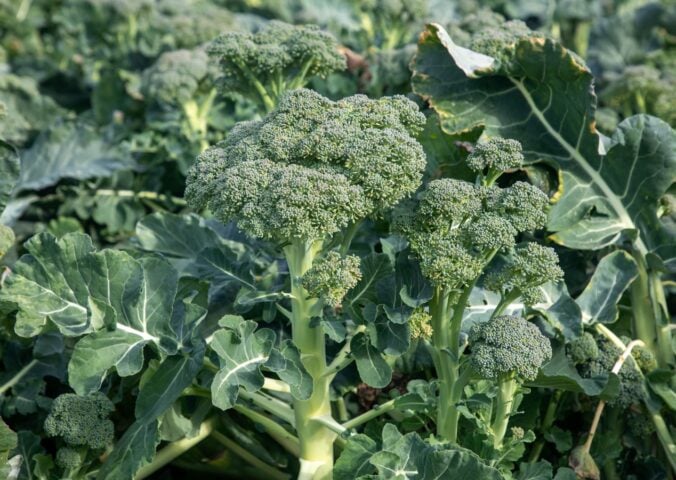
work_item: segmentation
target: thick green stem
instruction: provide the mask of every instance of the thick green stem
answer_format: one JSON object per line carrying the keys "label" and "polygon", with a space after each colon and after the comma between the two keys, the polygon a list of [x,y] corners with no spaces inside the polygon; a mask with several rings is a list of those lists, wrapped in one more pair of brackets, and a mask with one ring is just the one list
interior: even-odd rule
{"label": "thick green stem", "polygon": [[494,445],[495,449],[501,449],[503,440],[506,432],[512,411],[514,398],[517,387],[517,382],[512,376],[499,380],[498,387],[498,395],[496,399],[495,417],[491,426],[494,436]]}
{"label": "thick green stem", "polygon": [[229,438],[219,432],[214,431],[211,436],[225,447],[250,464],[258,471],[264,474],[268,478],[272,480],[287,480],[291,478],[291,476],[264,462],[253,455],[247,450]]}
{"label": "thick green stem", "polygon": [[449,290],[436,286],[433,298],[430,302],[430,311],[432,318],[432,345],[434,349],[434,356],[439,388],[439,393],[437,417],[437,434],[440,438],[455,443],[457,439],[457,421],[458,413],[452,401],[452,390],[458,375],[458,345],[452,343],[451,322],[451,315],[449,301]]}
{"label": "thick green stem", "polygon": [[276,422],[262,414],[248,408],[240,404],[236,404],[234,408],[236,411],[247,417],[262,427],[268,435],[269,435],[278,443],[289,452],[296,456],[300,456],[300,447],[299,440]]}
{"label": "thick green stem", "polygon": [[196,436],[179,440],[171,443],[157,452],[152,462],[141,469],[134,477],[135,480],[141,480],[148,477],[164,466],[170,463],[175,459],[208,437],[213,432],[215,425],[215,418],[205,422],[200,426],[200,430]]}
{"label": "thick green stem", "polygon": [[[553,424],[556,418],[556,413],[563,391],[559,390],[555,390],[548,404],[546,412],[540,427],[541,432],[545,432],[549,430]],[[543,438],[538,438],[531,452],[529,459],[529,463],[533,463],[537,462],[539,458],[545,443]]]}
{"label": "thick green stem", "polygon": [[8,381],[3,384],[0,388],[0,396],[10,389],[20,381],[32,368],[38,364],[38,359],[33,359]]}
{"label": "thick green stem", "polygon": [[634,335],[639,339],[643,341],[647,347],[653,351],[655,346],[656,328],[653,308],[651,302],[647,269],[644,257],[637,252],[634,252],[634,258],[638,266],[638,276],[632,283],[630,287],[630,294],[633,316],[633,323]]}
{"label": "thick green stem", "polygon": [[300,352],[301,359],[313,381],[313,392],[310,398],[306,400],[293,399],[296,422],[296,429],[300,442],[300,456],[301,468],[298,479],[326,480],[332,478],[333,460],[333,444],[337,435],[316,418],[331,416],[329,388],[331,377],[324,375],[327,370],[324,334],[322,329],[311,325],[311,318],[317,314],[318,300],[310,298],[302,285],[302,275],[311,268],[314,259],[321,247],[321,242],[294,241],[284,249],[288,265],[291,282],[292,306],[292,334],[293,342]]}
{"label": "thick green stem", "polygon": [[376,405],[370,410],[358,416],[353,418],[342,424],[345,429],[351,429],[361,425],[371,420],[389,412],[395,409],[396,403],[396,398],[380,405]]}

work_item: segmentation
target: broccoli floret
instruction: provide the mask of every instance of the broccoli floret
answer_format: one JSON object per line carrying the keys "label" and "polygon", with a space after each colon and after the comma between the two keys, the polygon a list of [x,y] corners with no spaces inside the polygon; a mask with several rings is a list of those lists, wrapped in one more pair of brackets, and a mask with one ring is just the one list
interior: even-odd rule
{"label": "broccoli floret", "polygon": [[81,467],[83,463],[83,459],[80,453],[75,449],[67,447],[63,447],[58,450],[56,456],[56,464],[63,469],[69,472],[76,471]]}
{"label": "broccoli floret", "polygon": [[415,104],[404,97],[398,96],[372,100],[360,95],[333,102],[310,90],[301,89],[286,93],[277,108],[262,120],[238,125],[224,141],[204,152],[190,171],[187,180],[186,198],[193,208],[200,209],[207,207],[222,221],[236,221],[240,228],[254,237],[286,242],[299,239],[316,240],[338,232],[347,225],[391,206],[418,188],[425,165],[425,154],[412,135],[423,127],[425,120]]}
{"label": "broccoli floret", "polygon": [[[618,374],[620,384],[618,396],[608,401],[608,405],[626,408],[632,405],[641,403],[645,397],[646,393],[643,377],[641,373],[631,361],[626,361],[623,365]],[[584,377],[594,377],[609,374],[622,353],[622,350],[603,337],[596,339],[599,352],[598,358],[587,363],[579,367]]]}
{"label": "broccoli floret", "polygon": [[539,370],[545,363],[551,359],[552,351],[549,339],[543,335],[537,327],[520,316],[498,316],[487,322],[476,325],[471,329],[469,339],[472,350],[471,363],[474,369],[482,378],[491,379],[497,379],[514,376],[523,380],[531,381],[536,378]]}
{"label": "broccoli floret", "polygon": [[436,231],[440,229],[449,230],[480,214],[482,210],[482,200],[481,191],[472,184],[461,180],[451,179],[439,179],[429,183],[427,188],[421,195],[417,211],[418,223],[429,231]]}
{"label": "broccoli floret", "polygon": [[588,362],[591,360],[596,360],[599,355],[599,350],[593,335],[588,332],[585,332],[571,342],[568,348],[568,352],[569,356],[575,364],[583,364]]}
{"label": "broccoli floret", "polygon": [[365,47],[371,48],[376,46],[383,50],[391,50],[411,42],[420,29],[427,16],[428,6],[428,0],[361,0],[356,3],[359,7],[362,30],[365,35]]}
{"label": "broccoli floret", "polygon": [[487,275],[484,284],[489,290],[501,293],[502,297],[513,298],[522,297],[524,303],[531,305],[541,301],[542,295],[538,287],[550,281],[556,281],[563,278],[563,272],[558,263],[558,256],[552,248],[542,246],[533,242],[529,242],[524,245],[520,245],[515,248],[513,257],[510,262],[491,272]]}
{"label": "broccoli floret", "polygon": [[358,283],[361,277],[360,265],[360,261],[359,257],[352,255],[343,257],[337,252],[331,251],[324,257],[318,260],[313,264],[312,268],[305,273],[302,280],[303,286],[311,297],[322,298],[331,306],[336,307],[341,303],[346,293]]}
{"label": "broccoli floret", "polygon": [[527,232],[542,228],[546,223],[547,219],[546,210],[549,200],[546,194],[536,187],[526,182],[519,181],[507,188],[486,188],[486,193],[488,208],[497,214],[509,220],[518,232]]}
{"label": "broccoli floret", "polygon": [[433,232],[426,234],[417,234],[411,235],[411,245],[419,259],[421,270],[424,276],[435,286],[453,287],[467,284],[481,274],[484,264],[481,258],[473,254],[462,244],[460,236],[456,231],[446,234],[438,232]]}
{"label": "broccoli floret", "polygon": [[537,327],[522,317],[505,315],[495,317],[484,323],[476,325],[471,329],[469,337],[471,349],[470,365],[482,378],[496,380],[498,389],[496,398],[495,415],[490,427],[494,438],[494,447],[501,450],[509,419],[512,414],[518,386],[521,382],[534,380],[542,366],[551,359],[552,351],[549,339],[543,335]]}
{"label": "broccoli floret", "polygon": [[507,250],[515,245],[515,237],[518,233],[511,223],[506,219],[496,214],[488,212],[474,221],[468,224],[462,229],[462,233],[465,237],[465,242],[472,245],[480,251]]}
{"label": "broccoli floret", "polygon": [[519,20],[510,20],[498,26],[485,28],[478,31],[472,36],[470,44],[470,49],[498,59],[504,56],[506,51],[514,48],[518,41],[524,38],[544,38],[541,33],[530,30],[526,24]]}
{"label": "broccoli floret", "polygon": [[632,355],[637,365],[642,372],[648,373],[657,368],[658,365],[656,357],[650,349],[644,346],[637,346],[632,349]]}
{"label": "broccoli floret", "polygon": [[485,184],[491,185],[500,175],[508,170],[517,168],[521,166],[524,160],[520,142],[512,139],[495,138],[475,145],[474,149],[467,158],[467,165],[474,171],[482,175]]}
{"label": "broccoli floret", "polygon": [[216,38],[208,47],[208,53],[220,63],[222,76],[218,79],[224,93],[236,93],[250,98],[262,104],[268,112],[272,110],[284,92],[305,86],[312,76],[324,77],[332,72],[342,70],[346,67],[346,59],[339,51],[335,38],[313,25],[295,26],[278,21],[271,21],[265,27],[255,34],[235,32],[226,33]]}
{"label": "broccoli floret", "polygon": [[634,436],[640,438],[650,437],[655,431],[655,424],[651,418],[645,413],[641,411],[642,412],[636,412],[630,413],[627,417],[627,426],[630,433]]}
{"label": "broccoli floret", "polygon": [[430,339],[432,335],[431,315],[422,308],[418,306],[411,314],[409,318],[409,326],[411,338],[416,339],[424,339],[422,340]]}
{"label": "broccoli floret", "polygon": [[113,403],[102,393],[97,393],[87,396],[81,396],[74,394],[62,394],[53,401],[50,412],[44,423],[44,430],[49,437],[60,437],[67,445],[72,447],[85,446],[92,449],[102,449],[113,442],[114,434],[114,425],[108,417],[114,410]]}

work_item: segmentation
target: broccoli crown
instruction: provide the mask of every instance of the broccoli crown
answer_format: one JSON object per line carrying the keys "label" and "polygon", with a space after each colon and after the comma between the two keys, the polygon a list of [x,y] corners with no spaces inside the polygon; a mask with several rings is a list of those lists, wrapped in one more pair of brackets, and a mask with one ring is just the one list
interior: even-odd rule
{"label": "broccoli crown", "polygon": [[[631,361],[626,361],[623,365],[618,374],[620,382],[619,393],[616,397],[608,401],[609,405],[618,406],[621,408],[627,408],[628,406],[641,403],[645,397],[646,393],[643,377],[641,373]],[[603,337],[598,337],[597,342],[599,353],[598,358],[580,366],[582,374],[586,377],[593,377],[602,375],[606,375],[610,372],[622,353],[622,350]]]}
{"label": "broccoli crown", "polygon": [[207,54],[203,49],[187,50],[183,49],[162,54],[155,63],[143,72],[141,83],[141,90],[144,96],[162,104],[179,105],[191,100],[204,86],[204,82],[208,79],[210,72]]}
{"label": "broccoli crown", "polygon": [[496,317],[486,322],[474,326],[470,332],[470,343],[472,348],[471,365],[480,376],[487,379],[495,379],[513,375],[527,381],[535,379],[541,366],[551,359],[552,353],[549,339],[543,335],[537,327],[521,317],[505,315]]}
{"label": "broccoli crown", "polygon": [[295,79],[295,87],[303,86],[310,75],[324,77],[332,72],[346,69],[346,59],[340,52],[335,38],[315,25],[295,26],[280,21],[272,20],[256,33],[228,32],[217,37],[208,47],[208,54],[219,62],[222,74],[219,81],[224,92],[237,92],[248,96],[252,80],[257,80],[264,86],[275,85],[277,96],[285,89],[278,81],[289,82]]}
{"label": "broccoli crown", "polygon": [[356,2],[360,9],[362,18],[362,25],[371,42],[386,50],[390,50],[409,43],[427,17],[428,11],[428,0],[366,0]]}
{"label": "broccoli crown", "polygon": [[550,281],[556,281],[563,278],[563,272],[558,263],[558,256],[552,248],[546,247],[533,242],[515,247],[511,261],[491,272],[487,275],[484,284],[487,289],[504,294],[518,293],[526,304],[532,305],[541,301],[542,295],[538,287]]}
{"label": "broccoli crown", "polygon": [[526,182],[519,181],[507,188],[492,188],[486,189],[486,195],[489,208],[508,220],[518,232],[525,232],[540,229],[546,224],[547,219],[546,210],[549,200],[546,194],[536,187]]}
{"label": "broccoli crown", "polygon": [[431,315],[422,308],[420,307],[414,310],[411,314],[408,321],[409,324],[410,334],[413,339],[427,339],[431,338],[433,332],[431,322]]}
{"label": "broccoli crown", "polygon": [[568,352],[569,356],[575,364],[583,364],[591,360],[596,360],[599,355],[599,350],[593,335],[588,332],[585,332],[571,342],[568,348]]}
{"label": "broccoli crown", "polygon": [[648,437],[655,432],[655,424],[652,420],[649,415],[641,411],[642,412],[633,412],[627,416],[627,426],[630,433],[634,436],[640,438]]}
{"label": "broccoli crown", "polygon": [[511,139],[496,138],[475,145],[474,149],[467,158],[467,165],[474,171],[480,173],[486,171],[503,172],[512,169],[520,167],[523,162],[522,146],[518,141]]}
{"label": "broccoli crown", "polygon": [[64,447],[58,450],[56,454],[56,464],[60,467],[65,470],[74,470],[79,469],[82,465],[83,461],[82,457],[78,451],[72,448]]}
{"label": "broccoli crown", "polygon": [[346,293],[358,283],[361,278],[360,263],[359,257],[352,255],[342,257],[338,252],[332,251],[325,256],[315,261],[312,267],[303,275],[302,282],[304,287],[311,297],[324,298],[328,304],[335,307],[341,303]]}
{"label": "broccoli crown", "polygon": [[416,190],[420,183],[425,165],[425,156],[421,146],[413,137],[424,125],[425,119],[415,104],[402,96],[387,97],[371,100],[360,94],[334,102],[311,90],[299,89],[286,93],[275,109],[260,121],[238,124],[224,141],[202,153],[188,175],[186,197],[191,206],[197,209],[209,207],[216,217],[224,221],[235,220],[240,228],[254,237],[284,241],[295,239],[320,239],[337,232],[348,224],[389,207]]}
{"label": "broccoli crown", "polygon": [[483,187],[461,180],[444,178],[430,182],[425,190],[419,193],[416,201],[403,202],[395,212],[392,224],[393,230],[407,236],[420,263],[422,272],[434,285],[455,288],[467,284],[477,278],[495,253],[499,251],[507,251],[515,246],[515,236],[529,228],[539,227],[546,219],[544,212],[548,199],[541,191],[523,182],[518,182],[509,188]]}
{"label": "broccoli crown", "polygon": [[83,446],[93,449],[101,449],[112,443],[114,436],[114,424],[107,418],[114,410],[113,403],[102,393],[98,392],[88,396],[79,396],[75,394],[62,394],[53,401],[50,412],[45,421],[44,428],[47,435],[51,437],[61,437],[65,443],[72,447]]}
{"label": "broccoli crown", "polygon": [[164,34],[163,38],[173,43],[175,48],[192,48],[210,41],[218,36],[221,32],[233,30],[237,28],[235,15],[225,8],[210,1],[194,0],[187,2],[183,0],[163,0],[152,3],[152,12],[154,16],[151,23],[158,32]]}

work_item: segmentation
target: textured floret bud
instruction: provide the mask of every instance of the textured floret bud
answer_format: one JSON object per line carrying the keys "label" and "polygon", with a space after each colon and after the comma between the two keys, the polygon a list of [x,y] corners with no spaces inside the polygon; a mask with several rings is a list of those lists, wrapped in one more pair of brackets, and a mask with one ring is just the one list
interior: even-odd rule
{"label": "textured floret bud", "polygon": [[536,378],[539,370],[545,363],[551,359],[552,353],[550,342],[534,324],[530,323],[522,317],[505,315],[496,317],[486,322],[474,326],[470,332],[470,344],[472,349],[471,362],[474,369],[482,378],[495,379],[505,376],[515,375],[523,380],[530,381]]}
{"label": "textured floret bud", "polygon": [[357,284],[361,278],[360,263],[360,258],[353,255],[342,257],[338,252],[332,251],[322,258],[315,261],[311,269],[306,272],[302,279],[303,286],[311,297],[322,298],[330,305],[334,307],[339,306],[347,292]]}
{"label": "textured floret bud", "polygon": [[107,418],[114,410],[113,403],[104,395],[98,392],[88,396],[80,396],[73,394],[62,394],[53,401],[50,412],[44,423],[44,429],[46,434],[51,437],[60,437],[70,446],[86,446],[93,449],[101,449],[112,443],[114,435],[114,424]]}
{"label": "textured floret bud", "polygon": [[478,172],[491,171],[502,172],[520,167],[523,163],[523,157],[521,143],[512,139],[495,138],[484,142],[477,143],[467,159],[467,164],[473,171]]}

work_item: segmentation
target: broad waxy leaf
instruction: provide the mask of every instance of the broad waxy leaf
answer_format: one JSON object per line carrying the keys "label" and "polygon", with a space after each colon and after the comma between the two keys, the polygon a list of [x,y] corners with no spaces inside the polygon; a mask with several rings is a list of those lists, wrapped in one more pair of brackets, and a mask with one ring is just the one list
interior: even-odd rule
{"label": "broad waxy leaf", "polygon": [[370,386],[376,388],[382,388],[390,384],[392,372],[391,368],[376,348],[372,345],[367,336],[363,333],[359,333],[351,339],[351,350],[356,362],[357,368],[362,380]]}
{"label": "broad waxy leaf", "polygon": [[9,200],[19,175],[19,158],[16,150],[10,145],[0,139],[0,214],[3,212]]}
{"label": "broad waxy leaf", "polygon": [[137,398],[135,411],[136,421],[132,424],[119,441],[99,472],[97,479],[102,480],[127,480],[133,478],[134,474],[144,465],[151,462],[155,454],[156,447],[159,442],[158,419],[180,396],[184,389],[190,385],[202,366],[204,351],[203,344],[189,355],[177,355],[169,357],[161,363],[154,373],[142,387]]}
{"label": "broad waxy leaf", "polygon": [[264,379],[260,369],[269,359],[274,341],[275,335],[273,331],[268,329],[262,329],[256,330],[257,324],[252,321],[243,321],[234,329],[223,329],[216,332],[210,345],[220,358],[221,368],[214,378],[211,387],[213,404],[224,410],[231,408],[237,400],[239,387],[243,387],[250,392],[254,392],[263,387]]}
{"label": "broad waxy leaf", "polygon": [[275,349],[271,350],[271,354],[269,359],[265,366],[270,370],[274,371],[280,378],[290,386],[291,394],[297,399],[304,400],[308,399],[312,395],[313,387],[313,381],[302,362],[300,353],[291,340],[286,340],[282,344],[279,350]]}
{"label": "broad waxy leaf", "polygon": [[85,123],[75,123],[63,122],[55,125],[49,129],[42,132],[33,145],[21,154],[21,170],[17,190],[41,189],[55,184],[64,178],[86,179],[96,177],[106,177],[118,170],[134,168],[135,163],[132,157],[119,146],[119,141],[113,138],[112,132],[103,132]]}
{"label": "broad waxy leaf", "polygon": [[617,304],[624,292],[636,277],[638,273],[637,265],[631,256],[623,251],[615,251],[601,259],[588,285],[575,301],[580,307],[582,315],[582,321],[587,324],[595,322],[606,323],[611,323],[615,321],[618,315]]}
{"label": "broad waxy leaf", "polygon": [[548,229],[555,232],[552,239],[571,248],[596,249],[619,242],[626,233],[637,232],[636,246],[644,253],[655,251],[667,262],[676,259],[674,235],[656,217],[657,202],[674,180],[676,173],[675,134],[667,124],[653,117],[637,116],[623,121],[612,139],[607,155],[600,154],[600,138],[594,126],[595,99],[591,73],[578,57],[554,41],[536,36],[521,38],[505,49],[498,59],[457,46],[440,25],[430,24],[420,37],[418,54],[414,62],[413,90],[424,97],[439,115],[443,131],[453,135],[476,131],[520,140],[528,161],[544,161],[560,169],[562,182],[549,215]]}

